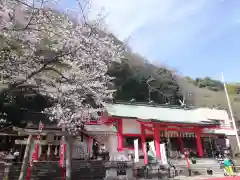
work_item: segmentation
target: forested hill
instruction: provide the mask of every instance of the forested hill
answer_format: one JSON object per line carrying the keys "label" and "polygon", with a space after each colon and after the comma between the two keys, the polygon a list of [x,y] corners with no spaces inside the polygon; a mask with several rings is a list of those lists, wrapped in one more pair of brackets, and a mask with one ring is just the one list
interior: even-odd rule
{"label": "forested hill", "polygon": [[[145,59],[139,55],[131,52],[126,52],[121,64],[114,64],[109,71],[109,74],[115,77],[114,83],[117,89],[114,100],[129,101],[133,100],[141,102],[148,102],[150,100],[157,104],[164,104],[169,103],[175,105],[181,105],[180,101],[185,103],[187,105],[202,107],[211,107],[223,109],[228,109],[223,83],[220,81],[212,79],[209,77],[193,79],[189,77],[183,77],[166,67],[156,66],[150,63]],[[240,119],[240,112],[238,112],[240,108],[240,84],[236,83],[237,84],[227,84],[227,88],[230,95],[234,113],[236,118]],[[150,99],[149,98],[149,83],[151,87]]]}

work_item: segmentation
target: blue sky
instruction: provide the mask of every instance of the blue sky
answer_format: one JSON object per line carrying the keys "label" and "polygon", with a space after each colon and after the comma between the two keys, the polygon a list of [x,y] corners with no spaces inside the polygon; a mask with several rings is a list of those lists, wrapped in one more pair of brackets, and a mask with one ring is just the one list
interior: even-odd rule
{"label": "blue sky", "polygon": [[[108,27],[120,40],[128,39],[130,45],[134,51],[139,53],[145,57],[150,61],[154,63],[167,65],[175,69],[182,74],[194,77],[200,77],[209,76],[216,79],[220,79],[221,72],[223,72],[227,81],[240,81],[240,13],[240,0],[92,0],[89,16],[94,17],[94,14],[101,11],[106,16],[105,20]],[[64,0],[63,7],[75,7],[74,0]],[[104,11],[100,10],[104,7]]]}

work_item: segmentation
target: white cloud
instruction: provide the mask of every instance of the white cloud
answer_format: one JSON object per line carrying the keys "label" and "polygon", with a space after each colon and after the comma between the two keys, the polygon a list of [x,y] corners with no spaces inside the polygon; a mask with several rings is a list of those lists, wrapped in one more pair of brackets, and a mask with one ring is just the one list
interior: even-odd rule
{"label": "white cloud", "polygon": [[144,26],[150,25],[154,23],[158,26],[164,25],[165,26],[174,25],[174,23],[178,23],[179,21],[183,21],[190,16],[194,15],[200,10],[201,10],[205,3],[205,0],[198,0],[192,1],[186,0],[183,1],[173,0],[123,0],[119,1],[107,0],[93,0],[91,5],[92,9],[92,13],[97,12],[103,7],[107,15],[106,22],[109,26],[109,28],[122,38],[127,37],[135,32],[140,28]]}
{"label": "white cloud", "polygon": [[194,20],[194,16],[202,11],[206,7],[206,3],[210,4],[208,0],[169,0],[121,0],[117,1],[111,0],[92,0],[91,11],[91,15],[99,11],[104,6],[104,13],[108,15],[105,20],[108,27],[119,39],[124,40],[130,36],[131,38],[130,44],[133,46],[133,50],[140,52],[144,55],[148,56],[151,46],[156,46],[156,42],[164,44],[163,50],[167,52],[172,48],[176,48],[180,44],[182,45],[190,41],[201,29],[205,27],[205,22],[201,22],[198,24],[189,24],[186,22]]}

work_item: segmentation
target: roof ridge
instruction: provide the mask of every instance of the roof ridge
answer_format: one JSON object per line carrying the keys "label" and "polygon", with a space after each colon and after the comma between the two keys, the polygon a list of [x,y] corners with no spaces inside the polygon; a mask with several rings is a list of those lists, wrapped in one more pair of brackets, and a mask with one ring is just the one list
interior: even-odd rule
{"label": "roof ridge", "polygon": [[186,109],[184,110],[196,109],[196,107],[186,106],[171,105],[167,104],[149,104],[145,102],[131,102],[121,101],[117,101],[112,104],[115,104],[129,105],[136,106],[140,106],[155,107],[169,108],[176,109]]}

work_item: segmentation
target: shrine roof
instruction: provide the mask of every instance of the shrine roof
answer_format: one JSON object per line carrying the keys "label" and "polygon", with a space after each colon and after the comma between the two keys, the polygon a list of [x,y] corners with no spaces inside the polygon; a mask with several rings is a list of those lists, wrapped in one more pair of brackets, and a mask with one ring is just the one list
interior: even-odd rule
{"label": "shrine roof", "polygon": [[144,120],[149,120],[161,122],[176,123],[184,123],[199,124],[206,125],[211,124],[211,125],[215,124],[219,124],[218,120],[225,120],[223,119],[216,119],[212,117],[220,117],[218,116],[214,116],[214,112],[217,115],[218,111],[225,115],[229,116],[228,115],[223,113],[224,110],[221,110],[215,111],[211,109],[205,108],[185,108],[187,109],[177,107],[155,106],[138,105],[124,104],[106,104],[106,108],[109,116],[126,118]]}

